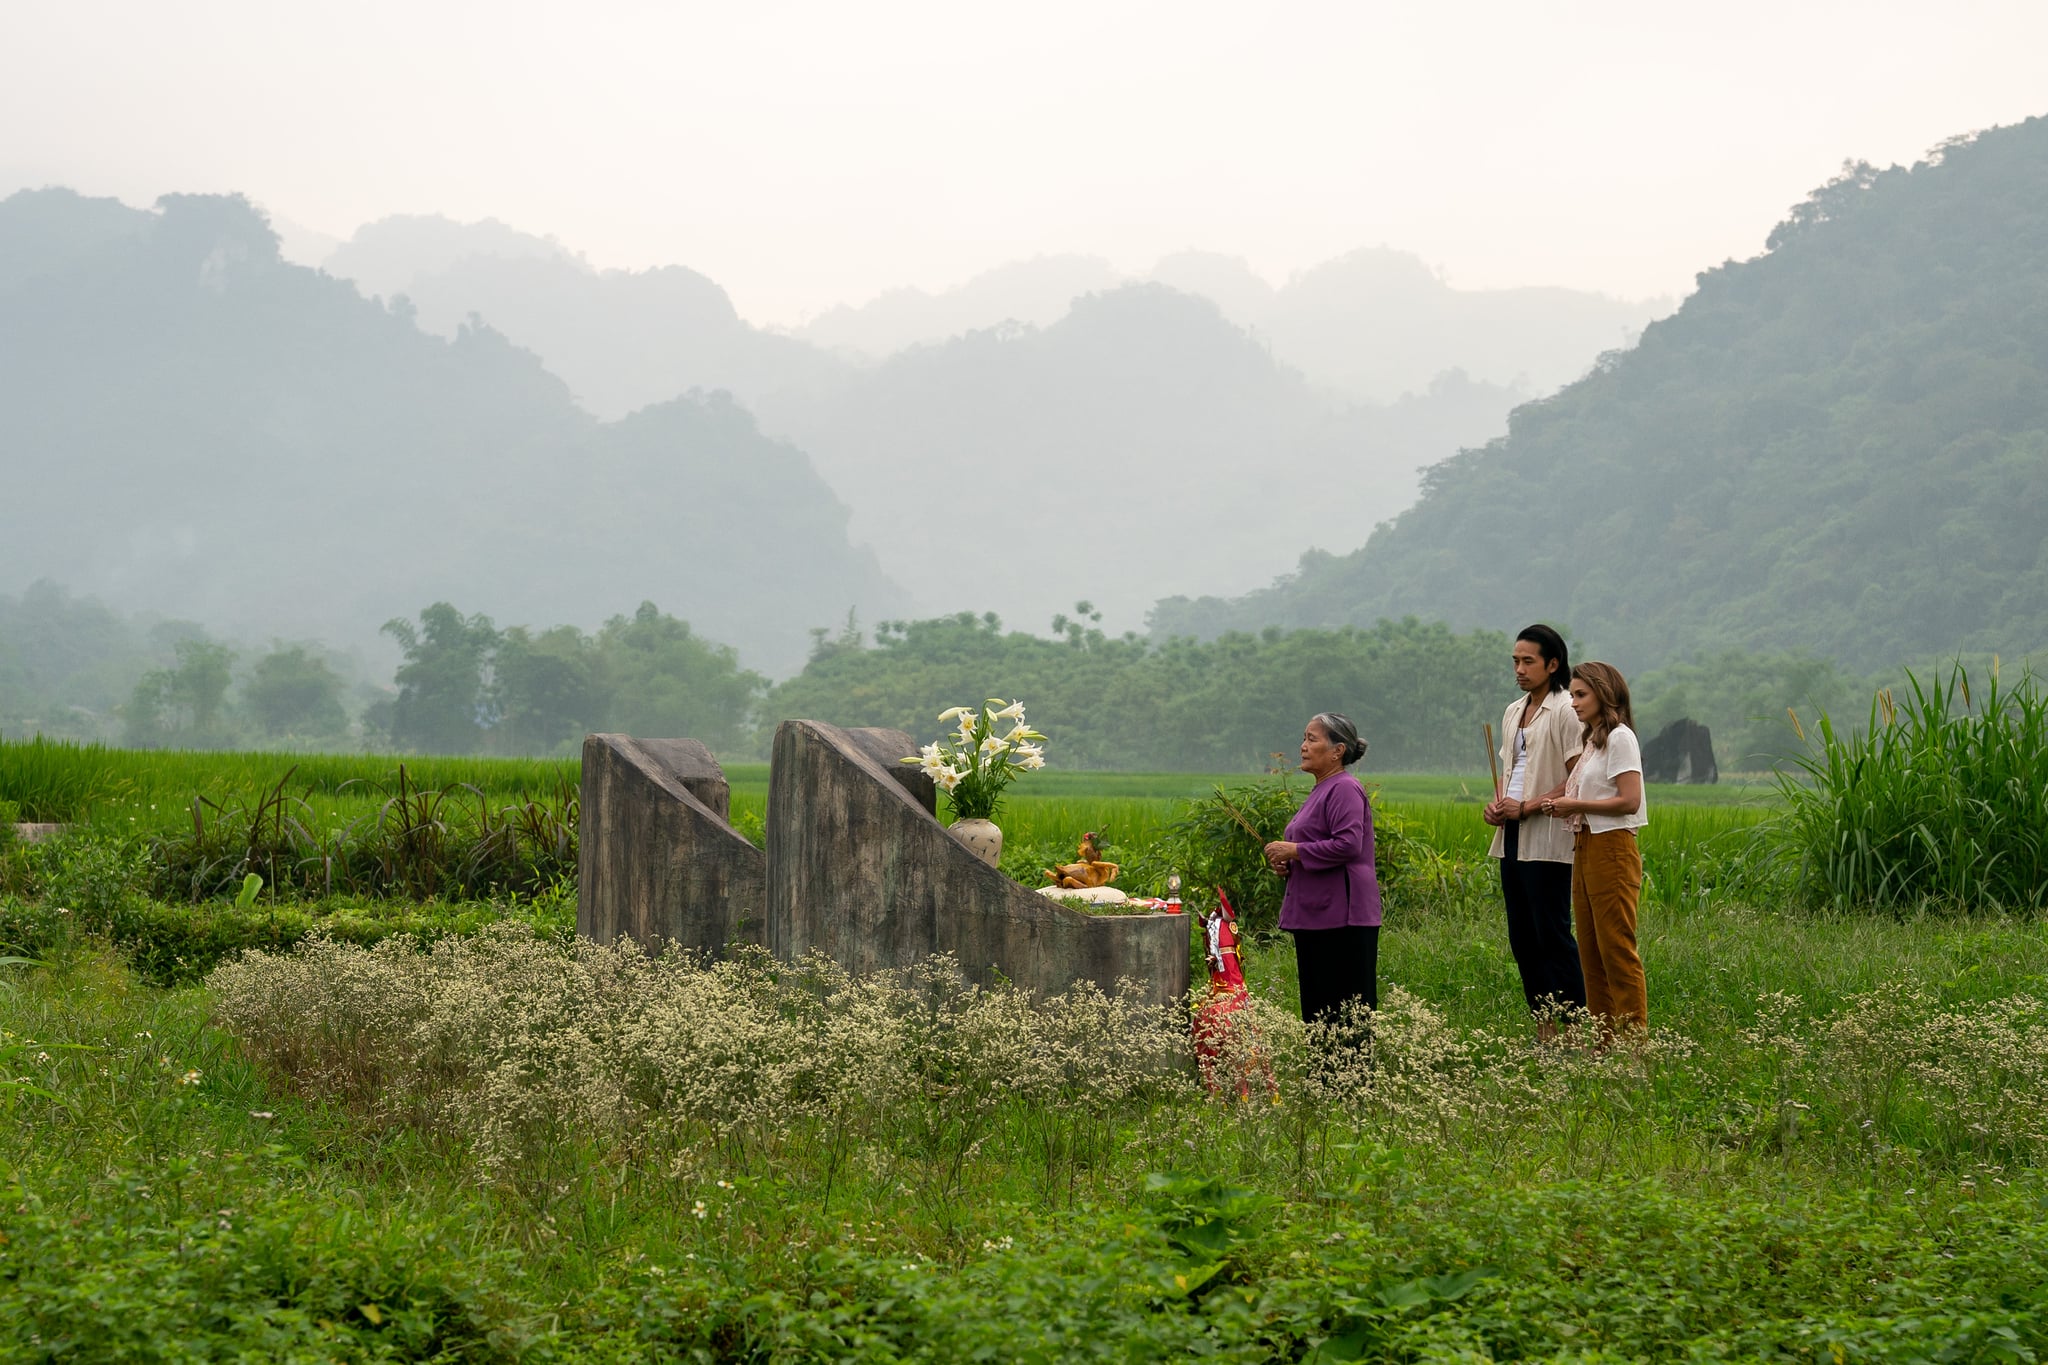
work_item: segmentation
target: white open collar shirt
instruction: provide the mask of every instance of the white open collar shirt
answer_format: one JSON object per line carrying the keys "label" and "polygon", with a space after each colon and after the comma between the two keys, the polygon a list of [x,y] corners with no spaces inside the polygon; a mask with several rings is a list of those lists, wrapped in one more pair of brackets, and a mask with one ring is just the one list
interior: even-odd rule
{"label": "white open collar shirt", "polygon": [[[1524,799],[1538,797],[1559,787],[1566,780],[1566,762],[1582,753],[1584,728],[1571,708],[1567,691],[1557,689],[1546,694],[1526,733],[1527,761],[1524,783]],[[1519,823],[1517,855],[1520,861],[1572,862],[1573,838],[1564,818],[1535,812]],[[1515,736],[1527,698],[1523,693],[1505,709],[1500,732],[1501,773],[1512,772]],[[1495,858],[1504,857],[1504,834],[1496,829],[1489,852]]]}

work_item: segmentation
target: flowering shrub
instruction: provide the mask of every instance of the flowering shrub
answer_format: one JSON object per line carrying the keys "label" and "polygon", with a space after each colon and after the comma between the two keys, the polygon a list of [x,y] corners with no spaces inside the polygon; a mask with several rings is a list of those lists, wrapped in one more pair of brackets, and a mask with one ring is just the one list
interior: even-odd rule
{"label": "flowering shrub", "polygon": [[[956,706],[939,714],[939,722],[957,722],[957,738],[925,745],[918,756],[903,761],[917,764],[948,794],[957,817],[963,819],[991,819],[1006,788],[1020,772],[1044,768],[1042,740],[1046,737],[1028,727],[1023,702],[990,698],[984,706]],[[1012,727],[1003,735],[995,732],[1006,721]]]}
{"label": "flowering shrub", "polygon": [[1943,1161],[2037,1162],[2048,1153],[2048,1007],[2027,996],[1946,1009],[1908,987],[1870,992],[1816,1019],[1788,995],[1764,997],[1755,1024],[1708,1052],[1673,1028],[1604,1051],[1589,1018],[1563,1019],[1563,1046],[1531,1052],[1522,1034],[1454,1026],[1434,1004],[1391,984],[1372,1018],[1306,1026],[1279,1003],[1255,994],[1222,1028],[1213,1064],[1197,1070],[1183,1014],[1084,986],[1050,999],[970,983],[943,957],[906,970],[858,978],[820,957],[784,965],[756,949],[714,964],[680,952],[652,958],[631,944],[566,946],[509,923],[423,950],[397,939],[365,948],[316,937],[294,954],[250,953],[211,975],[217,1015],[266,1069],[373,1119],[439,1135],[488,1177],[528,1189],[625,1159],[673,1173],[681,1190],[721,1172],[803,1172],[825,1190],[860,1181],[939,1202],[1021,1166],[1053,1188],[1135,1151],[1219,1169],[1274,1170],[1310,1189],[1362,1141],[1492,1154],[1541,1151],[1553,1169],[1605,1169],[1627,1145],[1620,1121],[1708,1130],[1725,1150],[1767,1152],[1815,1146],[1873,1157],[1905,1150]]}
{"label": "flowering shrub", "polygon": [[1062,1118],[1101,1114],[1186,1089],[1187,1034],[1174,1013],[1085,987],[1042,1001],[1011,987],[976,988],[942,957],[912,970],[855,978],[822,957],[787,966],[756,950],[714,964],[680,951],[652,958],[629,942],[558,947],[521,926],[499,925],[431,948],[392,939],[366,949],[318,937],[291,955],[252,953],[213,972],[218,1014],[257,1059],[305,1088],[376,1116],[470,1139],[485,1168],[504,1175],[538,1176],[597,1151],[651,1155],[686,1167],[708,1152],[823,1150],[833,1162],[873,1153],[915,1152],[957,1169],[987,1136],[999,1109],[1017,1102]]}

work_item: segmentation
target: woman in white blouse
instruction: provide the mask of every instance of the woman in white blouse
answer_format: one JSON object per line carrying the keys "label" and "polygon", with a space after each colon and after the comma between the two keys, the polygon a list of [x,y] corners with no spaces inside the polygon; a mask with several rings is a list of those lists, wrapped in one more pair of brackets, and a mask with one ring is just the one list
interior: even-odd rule
{"label": "woman in white blouse", "polygon": [[1648,823],[1639,742],[1633,729],[1629,690],[1621,673],[1606,663],[1587,662],[1572,670],[1570,704],[1586,728],[1586,745],[1568,779],[1563,794],[1544,801],[1544,810],[1566,816],[1574,829],[1573,903],[1589,1011],[1600,1019],[1605,1036],[1645,1029],[1648,1021],[1645,975],[1637,946],[1637,917],[1643,869],[1636,831]]}
{"label": "woman in white blouse", "polygon": [[1540,806],[1543,798],[1562,794],[1568,773],[1581,750],[1583,729],[1565,695],[1571,672],[1567,645],[1556,629],[1537,623],[1517,636],[1511,657],[1520,696],[1507,707],[1502,720],[1500,763],[1508,776],[1505,787],[1486,808],[1482,817],[1496,829],[1489,855],[1499,860],[1509,942],[1529,1009],[1537,1018],[1538,1038],[1547,1042],[1556,1035],[1554,1011],[1587,1007],[1579,945],[1573,940],[1572,837],[1563,818],[1547,814]]}

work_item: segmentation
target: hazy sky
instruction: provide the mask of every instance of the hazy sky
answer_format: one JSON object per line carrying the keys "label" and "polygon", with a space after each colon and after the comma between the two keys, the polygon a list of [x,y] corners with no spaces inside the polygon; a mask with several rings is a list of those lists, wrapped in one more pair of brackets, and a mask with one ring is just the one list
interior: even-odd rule
{"label": "hazy sky", "polygon": [[393,211],[488,217],[559,238],[606,267],[683,262],[719,280],[753,321],[785,323],[899,283],[940,288],[999,262],[1057,250],[1096,253],[1133,272],[1188,246],[1242,255],[1271,279],[1352,248],[1383,243],[1419,252],[1461,286],[1560,283],[1633,296],[1686,293],[1698,268],[1756,251],[1783,211],[1850,157],[1909,162],[1942,137],[2048,111],[2048,3],[2017,1],[1614,3],[1215,4],[1045,0],[1029,5],[735,1],[714,4],[253,0],[0,0],[0,191],[55,182],[141,204],[168,190],[242,190],[281,216],[336,235]]}

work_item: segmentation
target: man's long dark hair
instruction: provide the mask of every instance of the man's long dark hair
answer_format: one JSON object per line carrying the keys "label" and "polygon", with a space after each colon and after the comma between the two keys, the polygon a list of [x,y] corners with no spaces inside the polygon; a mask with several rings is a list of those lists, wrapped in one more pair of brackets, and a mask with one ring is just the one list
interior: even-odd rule
{"label": "man's long dark hair", "polygon": [[1546,663],[1554,662],[1556,667],[1550,678],[1550,691],[1554,692],[1567,690],[1572,672],[1572,668],[1566,643],[1558,631],[1547,625],[1537,623],[1524,628],[1515,637],[1518,642],[1525,641],[1537,646],[1540,656]]}

